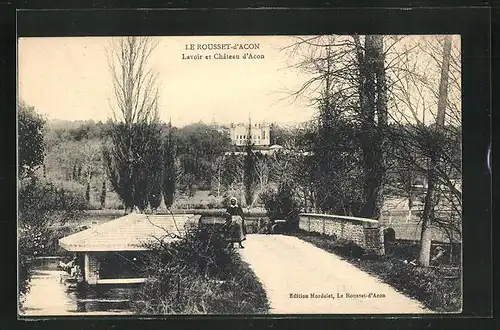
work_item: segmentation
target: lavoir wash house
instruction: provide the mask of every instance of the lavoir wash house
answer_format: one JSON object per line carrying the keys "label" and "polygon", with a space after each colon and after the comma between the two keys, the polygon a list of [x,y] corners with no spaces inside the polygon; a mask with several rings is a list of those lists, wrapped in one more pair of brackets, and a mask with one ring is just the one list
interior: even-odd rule
{"label": "lavoir wash house", "polygon": [[161,240],[166,243],[176,240],[172,234],[183,236],[187,227],[197,225],[201,216],[190,214],[159,215],[132,213],[127,215],[65,237],[59,240],[59,245],[66,250],[75,253],[77,263],[83,271],[82,280],[91,285],[108,284],[131,284],[144,282],[145,278],[141,271],[141,266],[148,253],[147,244],[153,241]]}

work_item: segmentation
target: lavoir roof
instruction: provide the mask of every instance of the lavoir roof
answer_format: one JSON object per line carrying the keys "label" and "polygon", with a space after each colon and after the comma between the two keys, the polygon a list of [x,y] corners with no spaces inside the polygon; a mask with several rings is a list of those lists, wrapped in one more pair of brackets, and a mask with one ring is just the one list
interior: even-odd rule
{"label": "lavoir roof", "polygon": [[170,242],[178,239],[173,235],[183,236],[188,226],[197,225],[201,215],[187,214],[168,214],[156,215],[148,214],[132,213],[127,215],[90,228],[80,232],[64,237],[59,240],[59,245],[66,250],[75,252],[98,251],[136,251],[147,250],[143,243],[145,243],[160,239],[164,242]]}

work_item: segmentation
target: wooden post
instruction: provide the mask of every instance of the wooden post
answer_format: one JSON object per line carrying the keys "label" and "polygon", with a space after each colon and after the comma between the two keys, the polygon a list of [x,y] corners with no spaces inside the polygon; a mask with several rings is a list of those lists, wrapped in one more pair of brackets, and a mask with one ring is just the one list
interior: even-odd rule
{"label": "wooden post", "polygon": [[88,282],[89,282],[90,274],[90,265],[89,254],[87,253],[85,253],[84,258],[84,269],[85,281]]}
{"label": "wooden post", "polygon": [[85,253],[84,269],[85,271],[85,281],[89,284],[94,285],[92,284],[97,284],[97,281],[99,277],[98,270],[99,269],[98,262],[96,257],[89,254],[90,253]]}

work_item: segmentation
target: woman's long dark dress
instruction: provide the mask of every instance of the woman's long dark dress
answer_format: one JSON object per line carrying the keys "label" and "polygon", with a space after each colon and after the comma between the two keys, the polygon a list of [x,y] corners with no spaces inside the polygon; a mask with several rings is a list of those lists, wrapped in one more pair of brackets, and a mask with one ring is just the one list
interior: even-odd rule
{"label": "woman's long dark dress", "polygon": [[243,242],[246,238],[246,230],[244,221],[243,216],[243,209],[239,206],[229,206],[226,211],[227,213],[231,215],[231,223],[230,227],[231,237],[235,242]]}

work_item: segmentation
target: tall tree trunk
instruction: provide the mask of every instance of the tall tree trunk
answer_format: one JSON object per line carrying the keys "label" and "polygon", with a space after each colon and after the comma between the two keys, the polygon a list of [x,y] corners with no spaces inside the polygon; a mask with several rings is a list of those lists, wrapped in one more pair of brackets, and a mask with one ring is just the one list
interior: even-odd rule
{"label": "tall tree trunk", "polygon": [[[424,203],[424,208],[422,216],[422,225],[419,260],[418,261],[421,266],[429,266],[430,258],[432,235],[431,225],[434,214],[436,175],[439,158],[439,150],[433,150],[428,171],[428,185]],[[435,128],[439,133],[443,129],[448,97],[448,87],[449,71],[451,52],[451,37],[447,36],[445,39],[443,49],[443,60],[441,68],[441,72],[439,88],[439,94],[437,114],[436,124]]]}
{"label": "tall tree trunk", "polygon": [[221,170],[222,172],[222,168],[220,165],[218,170],[217,177],[217,198],[221,197],[220,196],[221,186],[222,177]]}
{"label": "tall tree trunk", "polygon": [[105,208],[106,194],[106,182],[107,181],[103,180],[101,192],[100,199],[101,208],[103,209]]}
{"label": "tall tree trunk", "polygon": [[176,151],[176,147],[173,140],[172,125],[170,120],[168,127],[168,135],[166,141],[163,146],[164,160],[163,164],[163,168],[162,175],[163,173],[162,187],[163,197],[166,208],[170,209],[173,203],[176,186],[178,185],[178,176],[180,171],[177,171],[176,166],[175,160],[177,152]]}
{"label": "tall tree trunk", "polygon": [[245,200],[246,206],[249,207],[252,205],[255,179],[255,155],[253,151],[253,146],[251,134],[251,121],[249,117],[248,134],[245,148],[246,152],[244,158],[244,171],[243,180]]}
{"label": "tall tree trunk", "polygon": [[373,216],[375,219],[379,219],[383,204],[383,191],[386,174],[386,162],[385,153],[386,147],[385,136],[387,127],[388,115],[387,104],[388,100],[387,93],[387,86],[385,64],[385,55],[383,47],[383,36],[374,36],[375,59],[374,64],[376,83],[376,113],[377,111],[376,147],[375,182],[376,182],[374,194],[374,205]]}
{"label": "tall tree trunk", "polygon": [[364,53],[360,44],[359,38],[355,35],[355,42],[357,46],[357,56],[359,68],[359,95],[361,111],[361,144],[363,152],[363,163],[365,180],[364,187],[364,204],[360,212],[361,217],[378,219],[380,215],[382,204],[382,186],[384,179],[384,162],[382,133],[387,123],[387,92],[384,62],[385,58],[383,50],[383,36],[369,36],[365,36]]}
{"label": "tall tree trunk", "polygon": [[88,203],[90,203],[90,183],[88,180],[86,187],[85,198]]}

